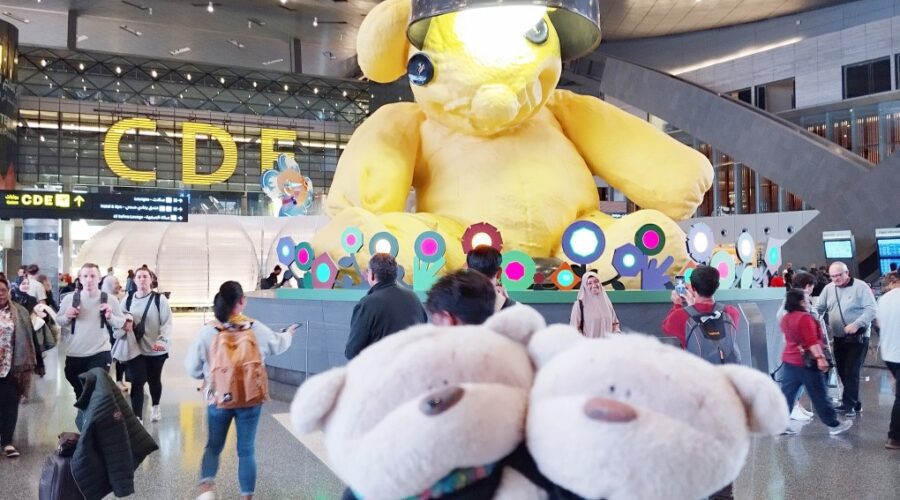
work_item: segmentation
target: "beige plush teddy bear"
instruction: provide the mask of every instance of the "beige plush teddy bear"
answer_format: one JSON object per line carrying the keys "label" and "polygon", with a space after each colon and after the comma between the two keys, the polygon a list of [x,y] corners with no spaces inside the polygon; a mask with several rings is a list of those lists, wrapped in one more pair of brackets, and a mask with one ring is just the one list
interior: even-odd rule
{"label": "beige plush teddy bear", "polygon": [[531,394],[527,430],[527,445],[542,474],[567,492],[559,497],[616,500],[671,499],[695,500],[710,495],[733,482],[744,465],[752,434],[780,434],[788,424],[787,405],[778,387],[765,374],[739,365],[714,365],[674,347],[667,346],[650,337],[636,334],[604,339],[585,339],[569,326],[556,325],[534,334],[528,348],[538,368]]}
{"label": "beige plush teddy bear", "polygon": [[543,491],[511,467],[509,457],[523,443],[528,396],[535,375],[525,344],[532,333],[546,326],[540,313],[521,304],[496,315],[481,326],[438,327],[423,324],[389,336],[364,350],[345,367],[335,368],[311,378],[300,387],[290,408],[294,430],[305,434],[322,428],[327,452],[336,474],[351,488],[345,498],[381,499],[418,498],[493,498],[524,500],[547,498]]}

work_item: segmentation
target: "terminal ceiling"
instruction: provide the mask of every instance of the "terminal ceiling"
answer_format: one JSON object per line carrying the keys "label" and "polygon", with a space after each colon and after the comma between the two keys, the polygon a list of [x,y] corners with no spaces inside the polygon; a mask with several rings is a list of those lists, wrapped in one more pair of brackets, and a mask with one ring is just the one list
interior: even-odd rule
{"label": "terminal ceiling", "polygon": [[[0,18],[19,27],[21,44],[54,47],[67,47],[68,10],[77,11],[76,48],[157,58],[281,71],[292,71],[292,38],[300,39],[301,72],[334,77],[350,76],[355,73],[355,36],[363,17],[378,2],[370,0],[214,0],[212,13],[206,0],[0,0]],[[631,0],[601,1],[601,22],[605,41],[660,36],[716,28],[777,17],[848,2],[844,0]],[[187,47],[190,51],[176,52]]]}

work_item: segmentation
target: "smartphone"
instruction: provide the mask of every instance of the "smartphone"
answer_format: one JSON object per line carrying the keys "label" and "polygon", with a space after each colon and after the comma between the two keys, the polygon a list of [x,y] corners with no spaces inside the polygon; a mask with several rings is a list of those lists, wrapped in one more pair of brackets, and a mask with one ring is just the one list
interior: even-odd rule
{"label": "smartphone", "polygon": [[677,294],[681,296],[685,296],[687,292],[686,287],[685,280],[685,276],[675,276],[675,284],[674,288]]}
{"label": "smartphone", "polygon": [[281,332],[286,332],[289,330],[293,329],[295,330],[300,327],[302,323],[298,322],[296,322],[289,325],[289,326],[282,329],[281,328]]}

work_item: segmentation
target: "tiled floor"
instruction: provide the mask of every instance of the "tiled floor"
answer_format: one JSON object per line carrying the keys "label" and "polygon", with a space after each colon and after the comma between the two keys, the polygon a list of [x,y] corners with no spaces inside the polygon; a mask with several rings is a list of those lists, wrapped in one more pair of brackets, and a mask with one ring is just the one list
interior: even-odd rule
{"label": "tiled floor", "polygon": [[[900,452],[883,449],[893,395],[893,383],[886,370],[867,368],[862,390],[865,409],[852,429],[845,435],[830,438],[825,427],[816,420],[803,426],[799,435],[760,439],[754,442],[746,465],[735,486],[736,499],[853,499],[894,500],[900,498]],[[204,317],[200,315],[178,315],[172,357],[164,369],[163,421],[146,425],[160,445],[160,450],[149,457],[136,473],[137,498],[168,500],[193,498],[206,433],[202,401],[196,389],[200,383],[187,377],[182,366],[183,353]],[[257,444],[258,476],[257,497],[261,499],[338,499],[344,487],[327,466],[320,436],[294,436],[287,428],[288,404],[272,400],[267,404],[260,422]],[[0,497],[4,500],[35,499],[41,467],[45,458],[55,448],[55,436],[61,431],[74,429],[73,394],[63,378],[49,378],[35,382],[36,396],[21,409],[16,443],[24,454],[17,460],[0,459]],[[218,484],[220,498],[238,498],[233,432],[222,458]]]}

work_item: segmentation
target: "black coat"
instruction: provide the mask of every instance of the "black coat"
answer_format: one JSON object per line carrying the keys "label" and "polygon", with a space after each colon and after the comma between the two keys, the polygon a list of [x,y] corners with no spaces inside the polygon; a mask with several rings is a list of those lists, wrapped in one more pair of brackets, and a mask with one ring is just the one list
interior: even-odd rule
{"label": "black coat", "polygon": [[87,500],[100,500],[112,491],[117,498],[134,494],[134,471],[149,454],[158,449],[157,444],[137,419],[128,403],[107,372],[100,368],[94,368],[79,376],[85,386],[75,406],[80,410],[76,420],[81,436],[71,462],[71,469],[76,482]]}
{"label": "black coat", "polygon": [[377,284],[370,289],[366,296],[362,298],[354,308],[352,315],[349,339],[345,351],[345,355],[348,360],[359,354],[362,350],[386,336],[414,325],[426,322],[427,316],[424,307],[416,294],[400,286],[395,282]]}

